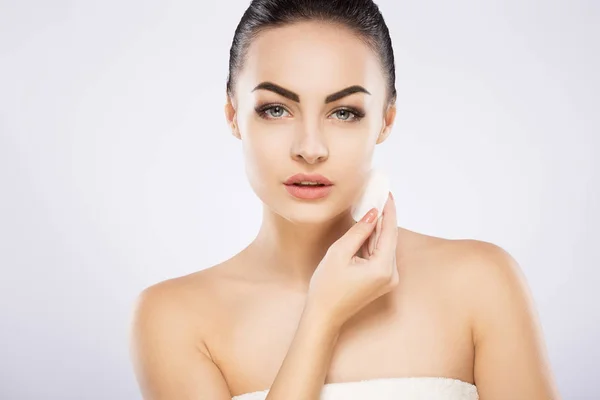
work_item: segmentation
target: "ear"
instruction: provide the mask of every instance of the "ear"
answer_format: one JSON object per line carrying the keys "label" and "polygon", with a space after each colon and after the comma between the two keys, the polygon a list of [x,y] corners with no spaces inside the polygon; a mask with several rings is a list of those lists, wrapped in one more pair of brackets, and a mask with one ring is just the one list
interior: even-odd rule
{"label": "ear", "polygon": [[386,112],[385,110],[383,127],[375,144],[383,143],[381,142],[385,141],[391,132],[395,118],[396,114],[396,107],[395,102],[388,104]]}
{"label": "ear", "polygon": [[229,96],[227,96],[227,100],[224,109],[227,122],[230,127],[232,131],[233,136],[241,140],[241,136],[237,124],[237,116],[236,111],[233,105]]}

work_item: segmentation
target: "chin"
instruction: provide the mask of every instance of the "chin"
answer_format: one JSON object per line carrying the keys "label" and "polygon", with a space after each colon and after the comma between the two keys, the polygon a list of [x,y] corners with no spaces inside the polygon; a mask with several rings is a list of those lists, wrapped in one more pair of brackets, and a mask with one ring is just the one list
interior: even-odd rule
{"label": "chin", "polygon": [[284,218],[295,225],[320,225],[327,222],[331,221],[334,217],[330,214],[322,214],[303,212],[297,212],[291,213],[289,212],[285,214],[280,214],[281,217]]}
{"label": "chin", "polygon": [[339,203],[329,200],[323,200],[319,202],[302,202],[295,199],[287,198],[284,203],[279,203],[279,208],[272,210],[282,217],[294,224],[303,225],[318,225],[330,222],[335,219],[339,218],[346,211],[350,214],[350,209]]}
{"label": "chin", "polygon": [[282,218],[294,224],[303,225],[318,225],[330,222],[335,219],[342,218],[344,213],[351,214],[351,204],[344,193],[338,192],[341,187],[335,188],[325,197],[313,200],[300,199],[293,196],[282,185],[278,189],[258,184],[253,184],[252,188],[265,207]]}

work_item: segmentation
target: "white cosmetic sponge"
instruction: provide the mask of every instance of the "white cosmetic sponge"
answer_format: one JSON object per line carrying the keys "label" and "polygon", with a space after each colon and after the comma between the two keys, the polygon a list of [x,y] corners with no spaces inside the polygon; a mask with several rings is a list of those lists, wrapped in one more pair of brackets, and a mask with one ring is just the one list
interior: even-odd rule
{"label": "white cosmetic sponge", "polygon": [[351,212],[352,216],[355,221],[359,221],[368,211],[374,207],[376,207],[378,211],[377,217],[381,216],[383,208],[388,198],[390,187],[390,183],[389,179],[385,173],[378,169],[372,169],[359,199],[353,206]]}

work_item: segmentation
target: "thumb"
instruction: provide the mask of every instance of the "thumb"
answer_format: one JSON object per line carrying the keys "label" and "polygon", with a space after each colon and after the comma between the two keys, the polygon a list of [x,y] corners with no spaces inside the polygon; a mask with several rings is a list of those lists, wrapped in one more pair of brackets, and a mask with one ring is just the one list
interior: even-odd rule
{"label": "thumb", "polygon": [[371,234],[376,226],[377,208],[372,208],[360,221],[355,224],[337,241],[338,245],[336,247],[342,252],[350,258],[355,255],[363,244]]}

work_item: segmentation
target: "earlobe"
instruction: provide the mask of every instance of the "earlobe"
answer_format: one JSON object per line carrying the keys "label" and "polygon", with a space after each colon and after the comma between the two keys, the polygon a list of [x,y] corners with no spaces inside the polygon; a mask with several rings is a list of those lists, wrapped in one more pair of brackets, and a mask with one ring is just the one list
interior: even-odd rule
{"label": "earlobe", "polygon": [[385,117],[383,122],[384,126],[383,130],[380,133],[378,139],[376,143],[377,144],[381,143],[386,140],[390,133],[395,119],[396,113],[396,108],[395,104],[391,104],[386,112]]}
{"label": "earlobe", "polygon": [[234,109],[230,102],[228,101],[225,106],[224,109],[228,125],[229,125],[233,135],[234,136],[239,139],[241,139],[237,125],[236,118],[236,114]]}
{"label": "earlobe", "polygon": [[379,144],[386,140],[389,135],[391,131],[391,126],[386,126],[382,131],[379,136],[377,141],[376,144]]}
{"label": "earlobe", "polygon": [[236,138],[241,140],[241,136],[237,127],[237,124],[234,123],[232,127],[232,133]]}
{"label": "earlobe", "polygon": [[241,136],[238,129],[237,124],[235,121],[231,123],[231,128],[233,136],[241,140]]}

